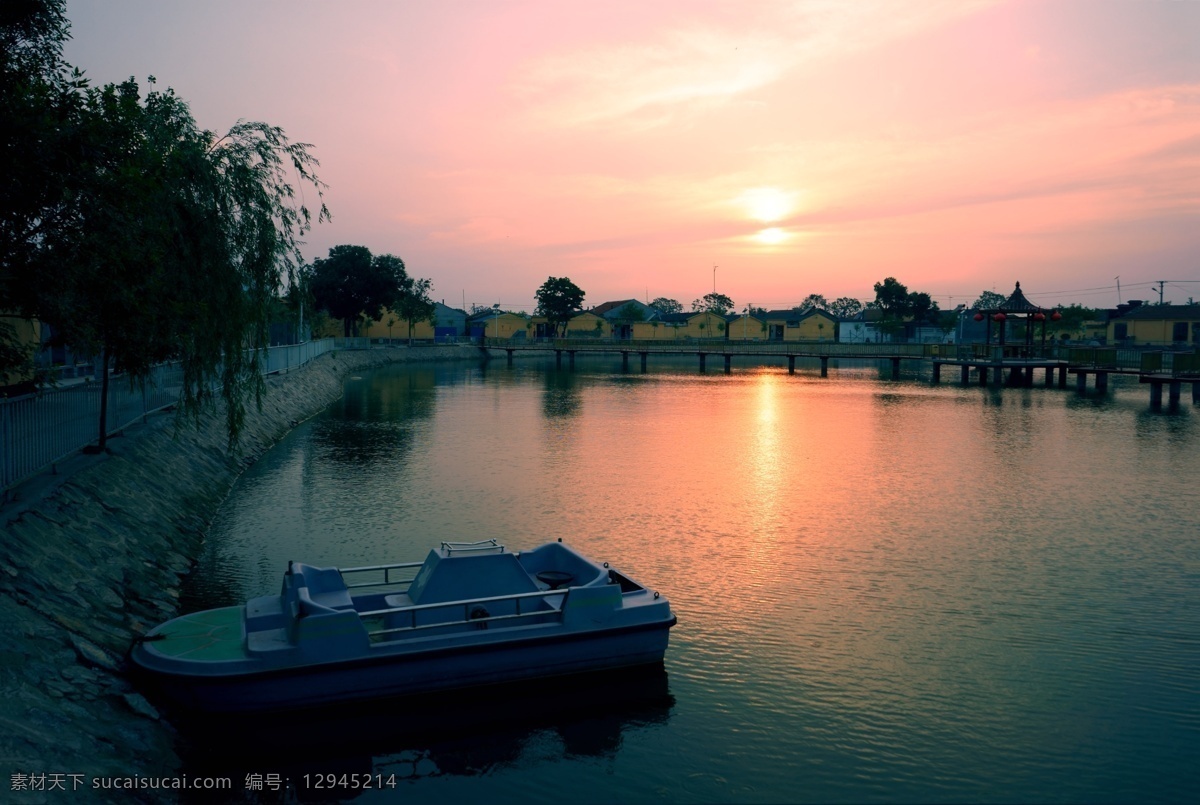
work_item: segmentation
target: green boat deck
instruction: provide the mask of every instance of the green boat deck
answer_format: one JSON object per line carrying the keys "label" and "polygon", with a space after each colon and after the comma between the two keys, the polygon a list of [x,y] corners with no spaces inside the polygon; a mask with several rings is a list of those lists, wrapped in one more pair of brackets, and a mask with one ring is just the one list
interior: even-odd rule
{"label": "green boat deck", "polygon": [[243,606],[232,606],[223,608],[198,612],[182,616],[164,625],[157,633],[161,638],[154,641],[155,651],[174,658],[186,658],[197,661],[226,661],[246,658],[243,624]]}

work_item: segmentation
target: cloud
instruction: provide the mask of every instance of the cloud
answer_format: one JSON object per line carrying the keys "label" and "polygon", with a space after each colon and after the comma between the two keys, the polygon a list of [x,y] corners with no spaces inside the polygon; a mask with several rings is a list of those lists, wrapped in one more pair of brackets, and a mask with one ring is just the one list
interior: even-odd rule
{"label": "cloud", "polygon": [[539,123],[565,127],[619,125],[634,129],[652,128],[686,119],[692,111],[711,107],[766,87],[805,63],[874,47],[884,41],[937,25],[992,4],[997,0],[912,3],[900,0],[846,3],[812,0],[788,4],[753,4],[745,6],[748,19],[735,23],[690,23],[654,31],[633,42],[626,41],[581,47],[575,45],[534,59],[519,71],[511,89]]}

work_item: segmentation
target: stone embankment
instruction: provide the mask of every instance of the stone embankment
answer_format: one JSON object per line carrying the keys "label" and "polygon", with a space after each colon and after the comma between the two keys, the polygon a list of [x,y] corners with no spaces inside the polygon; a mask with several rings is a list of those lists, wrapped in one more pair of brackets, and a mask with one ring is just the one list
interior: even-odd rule
{"label": "stone embankment", "polygon": [[[163,413],[111,440],[106,456],[78,456],[58,466],[58,472],[23,484],[0,510],[4,546],[0,559],[0,761],[6,779],[0,782],[0,800],[35,802],[78,796],[92,779],[176,775],[179,766],[173,729],[135,689],[125,674],[125,656],[133,638],[176,613],[180,582],[197,560],[209,521],[241,472],[294,427],[341,397],[345,376],[398,361],[479,359],[476,348],[458,346],[330,353],[289,374],[268,378],[262,411],[249,407],[238,456],[228,453],[223,414],[206,415],[199,427]],[[57,782],[67,791],[49,791]]]}

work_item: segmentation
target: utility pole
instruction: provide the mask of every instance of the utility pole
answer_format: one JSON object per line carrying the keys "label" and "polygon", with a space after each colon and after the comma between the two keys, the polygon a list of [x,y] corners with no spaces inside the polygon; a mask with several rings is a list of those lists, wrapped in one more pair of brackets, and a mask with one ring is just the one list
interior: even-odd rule
{"label": "utility pole", "polygon": [[713,293],[715,294],[717,289],[716,282],[716,273],[718,266],[714,265],[713,268]]}
{"label": "utility pole", "polygon": [[1156,282],[1160,285],[1159,290],[1160,299],[1159,304],[1162,305],[1163,301],[1164,289],[1165,281],[1160,280]]}
{"label": "utility pole", "polygon": [[1119,305],[1122,302],[1121,297],[1121,293],[1119,279],[1119,274],[1115,278],[1117,283],[1118,303]]}

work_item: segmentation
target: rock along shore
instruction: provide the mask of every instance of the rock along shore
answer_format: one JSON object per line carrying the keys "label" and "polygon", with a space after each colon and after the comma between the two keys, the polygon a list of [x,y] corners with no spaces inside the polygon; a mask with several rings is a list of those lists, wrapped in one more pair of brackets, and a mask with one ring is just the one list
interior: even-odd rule
{"label": "rock along shore", "polygon": [[298,370],[268,378],[262,411],[249,404],[238,456],[229,455],[222,411],[204,417],[198,427],[162,413],[110,440],[107,456],[77,456],[59,465],[57,475],[43,475],[16,488],[14,500],[0,507],[4,546],[0,559],[0,767],[8,779],[0,782],[1,800],[23,802],[57,801],[64,798],[107,799],[126,792],[91,790],[98,778],[169,777],[179,773],[174,731],[126,679],[124,657],[134,637],[176,614],[181,579],[196,564],[210,520],[241,472],[290,431],[296,422],[313,416],[341,397],[345,376],[396,362],[480,359],[475,347],[447,346],[328,353]]}

